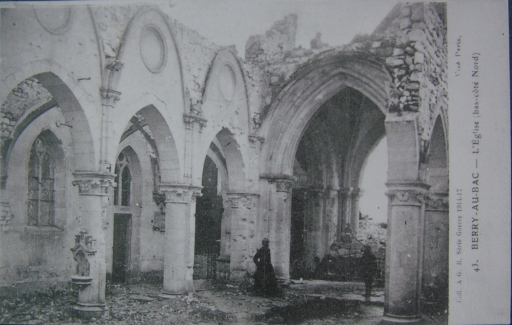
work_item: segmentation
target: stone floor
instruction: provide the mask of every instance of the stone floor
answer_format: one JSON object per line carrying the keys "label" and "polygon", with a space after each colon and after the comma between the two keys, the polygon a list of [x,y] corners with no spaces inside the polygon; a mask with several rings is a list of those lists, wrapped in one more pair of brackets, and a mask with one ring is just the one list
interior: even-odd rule
{"label": "stone floor", "polygon": [[[230,284],[213,284],[199,279],[195,284],[196,294],[165,300],[158,299],[161,287],[157,285],[144,284],[128,285],[120,285],[108,284],[107,289],[107,302],[108,310],[102,318],[85,321],[75,317],[72,308],[76,300],[76,291],[71,288],[65,291],[48,294],[44,293],[10,299],[0,300],[0,323],[17,324],[144,324],[249,324],[351,324],[366,325],[379,324],[383,311],[383,289],[375,290],[369,302],[365,301],[362,295],[365,285],[361,283],[335,282],[316,280],[293,281],[281,297],[272,298],[255,296],[243,287]],[[430,311],[429,315],[424,315],[425,324],[447,324],[447,314]]]}

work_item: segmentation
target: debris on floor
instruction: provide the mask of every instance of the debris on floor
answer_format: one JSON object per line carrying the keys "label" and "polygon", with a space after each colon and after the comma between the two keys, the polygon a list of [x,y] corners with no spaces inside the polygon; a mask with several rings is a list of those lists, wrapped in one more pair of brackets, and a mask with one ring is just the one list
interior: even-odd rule
{"label": "debris on floor", "polygon": [[[192,295],[178,296],[173,299],[162,299],[158,297],[162,286],[147,284],[107,284],[106,299],[107,310],[101,318],[86,321],[76,317],[73,308],[76,302],[77,291],[70,287],[66,290],[50,294],[40,293],[9,299],[0,300],[0,324],[104,324],[108,325],[135,324],[253,324],[356,324],[365,325],[378,324],[382,317],[384,301],[382,289],[375,290],[369,303],[363,299],[364,284],[315,280],[301,281],[297,280],[286,289],[281,297],[266,297],[256,296],[234,284],[216,284],[204,281],[195,282],[197,288],[202,288]],[[447,324],[447,315],[443,313],[433,313],[424,317],[430,324]]]}

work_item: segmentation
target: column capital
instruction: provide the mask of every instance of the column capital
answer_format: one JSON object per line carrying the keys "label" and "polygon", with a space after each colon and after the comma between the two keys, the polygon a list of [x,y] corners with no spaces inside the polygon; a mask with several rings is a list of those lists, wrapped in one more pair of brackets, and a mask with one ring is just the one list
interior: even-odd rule
{"label": "column capital", "polygon": [[339,191],[339,189],[333,188],[326,188],[325,190],[325,194],[327,198],[334,198],[338,195]]}
{"label": "column capital", "polygon": [[196,186],[192,186],[188,189],[191,191],[191,200],[192,202],[196,202],[197,197],[202,197],[202,187]]}
{"label": "column capital", "polygon": [[427,200],[428,190],[430,187],[430,185],[421,182],[413,181],[406,181],[402,182],[387,182],[388,191],[386,193],[387,196],[390,197],[392,205],[422,205]]}
{"label": "column capital", "polygon": [[350,195],[352,199],[358,199],[362,196],[362,192],[360,188],[351,188]]}
{"label": "column capital", "polygon": [[433,211],[448,211],[449,209],[448,193],[429,193],[426,197],[425,204],[426,202],[426,210]]}
{"label": "column capital", "polygon": [[201,191],[202,187],[195,186],[191,186],[187,184],[169,183],[161,183],[159,186],[159,192],[165,196],[165,204],[170,203],[186,204],[195,202],[197,197],[202,196]]}
{"label": "column capital", "polygon": [[362,192],[360,188],[348,187],[343,187],[338,189],[338,193],[343,197],[348,198],[359,198],[362,194]]}
{"label": "column capital", "polygon": [[74,174],[75,180],[71,182],[73,186],[79,185],[79,195],[100,196],[108,196],[109,192],[108,191],[110,187],[115,187],[118,185],[114,182],[115,174],[111,174],[107,173],[92,171],[76,171],[72,173]]}
{"label": "column capital", "polygon": [[192,127],[194,123],[198,123],[200,126],[200,130],[201,132],[202,128],[206,126],[207,122],[208,121],[200,116],[185,113],[184,115],[183,113],[183,119],[187,127],[188,128],[192,128]]}
{"label": "column capital", "polygon": [[115,90],[110,88],[100,88],[100,92],[102,99],[104,99],[110,106],[115,102],[120,100],[121,92]]}
{"label": "column capital", "polygon": [[289,179],[276,179],[275,184],[276,182],[276,191],[279,192],[284,192],[288,193],[291,191],[294,181]]}
{"label": "column capital", "polygon": [[260,148],[261,146],[265,141],[265,138],[260,136],[253,135],[249,135],[248,137],[250,144],[252,148],[256,148],[258,143],[259,143]]}
{"label": "column capital", "polygon": [[262,178],[267,179],[269,183],[275,183],[276,185],[276,191],[279,192],[285,192],[289,193],[291,190],[293,183],[298,179],[294,176],[285,174],[263,174],[259,176]]}
{"label": "column capital", "polygon": [[232,209],[236,209],[242,206],[243,206],[248,209],[251,209],[256,207],[256,203],[255,201],[260,198],[259,197],[260,195],[256,193],[248,193],[233,192],[229,193],[226,193],[229,202],[231,202],[231,207]]}

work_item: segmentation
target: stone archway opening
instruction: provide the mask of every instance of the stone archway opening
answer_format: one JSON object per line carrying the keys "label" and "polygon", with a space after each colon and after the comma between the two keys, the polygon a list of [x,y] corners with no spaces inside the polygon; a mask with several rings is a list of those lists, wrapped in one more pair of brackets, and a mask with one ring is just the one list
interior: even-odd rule
{"label": "stone archway opening", "polygon": [[359,198],[362,193],[360,186],[361,174],[367,158],[384,135],[384,115],[380,109],[362,93],[350,87],[344,87],[322,105],[310,120],[302,133],[296,152],[293,170],[295,181],[292,188],[290,238],[290,274],[292,278],[311,278],[350,281],[362,281],[358,260],[361,256],[363,245],[368,244],[357,236],[359,223]]}
{"label": "stone archway opening", "polygon": [[119,153],[114,171],[117,186],[113,191],[113,222],[112,280],[115,282],[133,282],[138,280],[140,271],[139,261],[140,257],[140,208],[143,188],[142,187],[142,176],[140,162],[136,152],[131,146],[127,146]]}
{"label": "stone archway opening", "polygon": [[251,217],[246,215],[245,210],[250,208],[254,195],[247,194],[244,188],[245,173],[244,164],[238,143],[229,129],[223,128],[215,137],[210,144],[203,166],[202,183],[202,196],[197,198],[196,200],[194,278],[212,280],[220,279],[224,280],[235,279],[238,273],[243,270],[245,259],[252,248],[249,236],[254,226],[254,221],[250,222]]}
{"label": "stone archway opening", "polygon": [[107,253],[107,272],[111,274],[111,279],[115,282],[124,282],[131,283],[146,279],[152,281],[161,281],[162,263],[166,255],[160,250],[155,248],[165,244],[165,232],[172,231],[172,227],[166,226],[165,197],[160,188],[163,182],[174,181],[180,179],[178,161],[173,138],[169,129],[157,108],[152,105],[148,105],[140,110],[131,117],[120,136],[116,151],[115,162],[109,167],[115,175],[116,188],[111,192],[110,201],[110,209],[111,221],[108,226],[106,242],[108,247],[113,247]]}
{"label": "stone archway opening", "polygon": [[[221,170],[226,168],[217,164],[222,163],[222,156],[217,156],[218,148],[213,142],[209,149],[212,153],[206,156],[203,167],[202,180],[202,196],[196,199],[196,220],[194,262],[194,279],[216,280],[216,260],[219,256],[220,252],[222,226],[222,222],[224,210],[222,195],[222,179]],[[210,159],[211,154],[214,158]]]}
{"label": "stone archway opening", "polygon": [[95,154],[93,141],[89,126],[82,107],[69,87],[58,76],[51,72],[44,72],[30,77],[20,82],[6,97],[0,108],[2,119],[0,125],[1,165],[5,167],[0,170],[1,188],[4,189],[7,181],[7,168],[13,147],[22,133],[37,119],[50,110],[56,110],[62,115],[60,120],[46,122],[52,126],[68,128],[73,139],[73,146],[75,158],[74,162],[76,170],[93,170],[95,165]]}

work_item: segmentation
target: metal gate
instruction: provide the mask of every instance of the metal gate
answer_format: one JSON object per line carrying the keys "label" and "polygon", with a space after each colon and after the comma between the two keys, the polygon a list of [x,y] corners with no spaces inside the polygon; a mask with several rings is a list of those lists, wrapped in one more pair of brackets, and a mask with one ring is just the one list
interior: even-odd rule
{"label": "metal gate", "polygon": [[214,281],[217,279],[216,272],[216,261],[219,255],[220,248],[220,244],[218,241],[214,241],[209,245],[207,250],[206,267],[206,277],[208,281]]}

